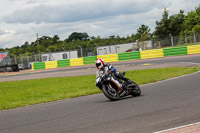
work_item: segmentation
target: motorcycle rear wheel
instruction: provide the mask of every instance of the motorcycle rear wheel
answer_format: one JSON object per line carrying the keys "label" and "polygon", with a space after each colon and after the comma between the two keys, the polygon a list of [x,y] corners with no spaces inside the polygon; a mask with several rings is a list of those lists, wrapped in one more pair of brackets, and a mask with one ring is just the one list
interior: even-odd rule
{"label": "motorcycle rear wheel", "polygon": [[109,91],[107,86],[102,86],[102,89],[103,93],[106,97],[112,101],[116,101],[120,99],[120,97],[117,91],[114,93],[113,93]]}

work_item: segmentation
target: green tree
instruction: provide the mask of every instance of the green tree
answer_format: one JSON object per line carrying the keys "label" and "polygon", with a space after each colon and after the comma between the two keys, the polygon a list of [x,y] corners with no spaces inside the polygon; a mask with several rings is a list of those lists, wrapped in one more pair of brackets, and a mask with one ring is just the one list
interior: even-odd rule
{"label": "green tree", "polygon": [[188,12],[188,13],[185,18],[185,20],[183,24],[183,28],[181,32],[183,34],[187,34],[187,35],[192,33],[192,30],[197,30],[196,32],[198,32],[197,28],[198,30],[198,25],[200,25],[200,4],[198,7],[197,6],[195,11]]}
{"label": "green tree", "polygon": [[183,25],[185,18],[184,11],[182,10],[177,14],[170,16],[169,15],[169,10],[165,9],[163,15],[162,14],[162,19],[160,21],[156,21],[156,25],[155,29],[154,34],[157,38],[165,38],[169,36],[169,34],[172,34],[174,36],[178,36],[182,30],[183,29]]}
{"label": "green tree", "polygon": [[170,34],[172,34],[174,36],[178,36],[180,33],[181,32],[183,23],[185,18],[184,11],[182,10],[180,10],[179,14],[176,14],[169,17],[169,30]]}
{"label": "green tree", "polygon": [[151,29],[147,26],[143,24],[142,23],[141,28],[140,26],[138,30],[137,28],[137,32],[135,36],[136,36],[136,39],[139,39],[142,40],[140,39],[144,40],[148,40],[151,34],[150,35],[150,31]]}
{"label": "green tree", "polygon": [[82,40],[80,41],[85,40],[89,40],[89,37],[87,33],[82,33],[74,32],[68,37],[69,38],[65,40],[66,42],[70,42],[74,40],[74,41],[78,40]]}
{"label": "green tree", "polygon": [[197,21],[196,17],[197,13],[194,11],[190,11],[192,12],[188,12],[188,13],[183,24],[183,27],[182,34],[187,34],[187,35],[192,33],[192,30],[197,23]]}
{"label": "green tree", "polygon": [[57,43],[59,40],[60,39],[58,35],[54,35],[53,38],[52,38],[54,43]]}
{"label": "green tree", "polygon": [[169,12],[165,7],[164,12],[162,15],[162,19],[160,21],[156,21],[156,25],[154,33],[155,36],[159,38],[163,38],[170,35],[169,34],[170,32],[168,26],[169,28],[169,23],[170,23],[168,18],[169,14]]}
{"label": "green tree", "polygon": [[196,25],[192,30],[193,31],[197,34],[200,34],[200,25]]}

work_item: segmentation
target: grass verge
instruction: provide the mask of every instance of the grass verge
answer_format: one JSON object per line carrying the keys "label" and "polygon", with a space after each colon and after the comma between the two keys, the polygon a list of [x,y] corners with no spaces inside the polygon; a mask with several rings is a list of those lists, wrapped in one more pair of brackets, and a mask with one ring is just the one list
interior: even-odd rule
{"label": "grass verge", "polygon": [[[0,110],[18,107],[34,104],[64,99],[87,95],[98,93],[102,93],[99,89],[95,87],[95,79],[96,79],[95,75],[87,75],[89,76],[66,77],[52,78],[40,79],[28,80],[18,81],[0,82]],[[183,75],[192,73],[198,71],[200,68],[196,67],[172,67],[168,68],[149,69],[145,70],[138,70],[130,71],[126,72],[126,77],[131,79],[140,85],[154,82],[166,79]]]}

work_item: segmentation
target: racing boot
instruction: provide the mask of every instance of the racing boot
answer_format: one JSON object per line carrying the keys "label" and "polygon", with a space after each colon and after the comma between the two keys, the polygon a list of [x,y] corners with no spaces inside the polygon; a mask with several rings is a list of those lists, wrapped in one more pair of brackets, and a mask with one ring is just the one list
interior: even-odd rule
{"label": "racing boot", "polygon": [[121,73],[120,72],[118,77],[126,82],[129,80],[129,79],[124,76],[125,74],[125,72]]}

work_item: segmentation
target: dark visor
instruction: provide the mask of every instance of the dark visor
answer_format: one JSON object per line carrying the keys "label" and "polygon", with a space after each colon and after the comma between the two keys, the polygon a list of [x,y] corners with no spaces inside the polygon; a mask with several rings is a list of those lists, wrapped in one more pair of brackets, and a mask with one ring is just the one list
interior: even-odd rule
{"label": "dark visor", "polygon": [[96,67],[99,67],[101,64],[102,63],[96,63]]}

